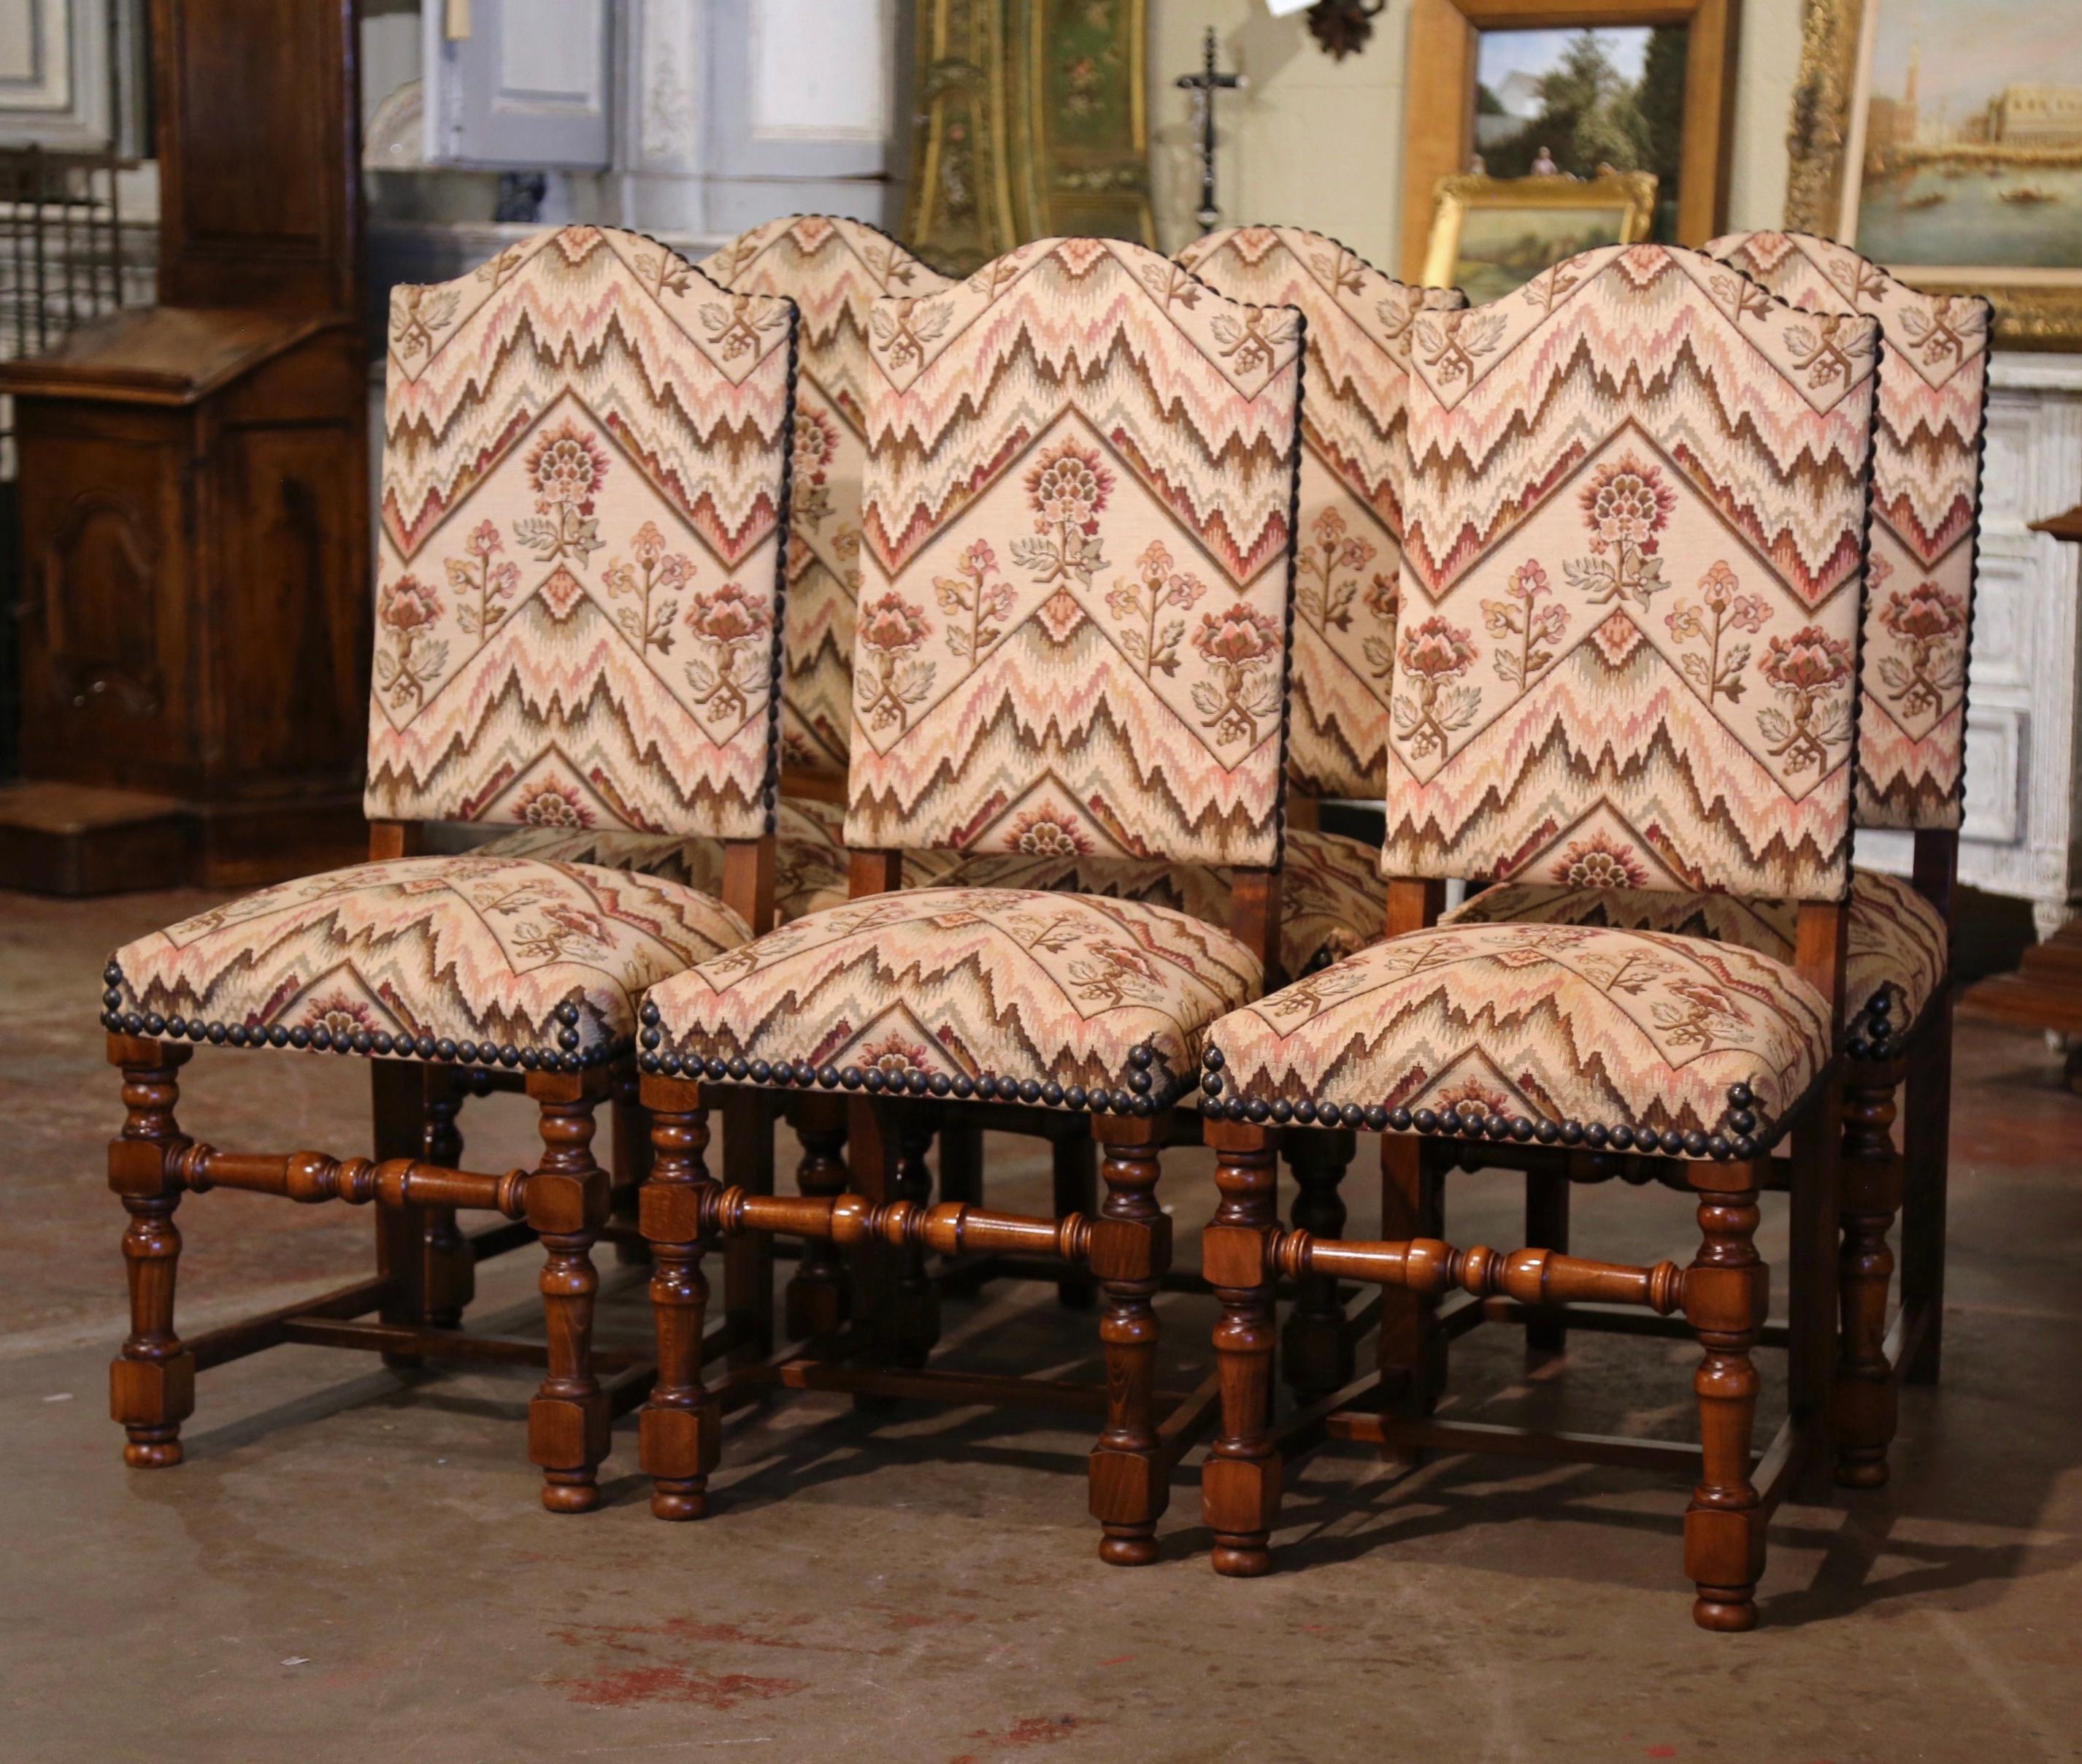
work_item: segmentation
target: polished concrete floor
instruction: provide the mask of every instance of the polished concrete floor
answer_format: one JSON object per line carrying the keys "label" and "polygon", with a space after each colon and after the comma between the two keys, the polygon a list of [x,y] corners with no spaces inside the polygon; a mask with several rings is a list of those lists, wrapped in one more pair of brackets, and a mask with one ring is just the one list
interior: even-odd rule
{"label": "polished concrete floor", "polygon": [[[1691,1627],[1679,1536],[1685,1489],[1639,1472],[1448,1457],[1399,1475],[1357,1447],[1324,1451],[1292,1471],[1278,1574],[1250,1584],[1216,1580],[1197,1518],[1196,1453],[1177,1475],[1158,1565],[1125,1572],[1099,1565],[1083,1505],[1084,1433],[1045,1417],[909,1408],[866,1418],[835,1399],[799,1398],[731,1422],[712,1517],[696,1526],[654,1523],[635,1471],[633,1421],[617,1427],[602,1511],[573,1518],[542,1513],[523,1444],[527,1374],[389,1371],[365,1356],[288,1348],[204,1374],[179,1469],[127,1472],[104,1407],[104,1364],[124,1331],[117,1209],[102,1184],[102,1144],[119,1114],[94,1020],[99,967],[114,943],[200,904],[189,894],[67,905],[0,895],[0,1097],[9,1150],[0,1319],[0,1760],[278,1761],[710,1758],[955,1761],[1393,1758],[1806,1764],[2082,1758],[2082,1107],[2038,1037],[1971,1028],[1961,1046],[1945,1383],[1907,1395],[1890,1488],[1776,1515],[1755,1634],[1712,1637]],[[1688,1437],[1691,1349],[1604,1336],[1530,1370],[1515,1339],[1491,1329],[1456,1346],[1452,1407],[1465,1415]],[[192,1330],[351,1277],[366,1265],[367,1215],[218,1193],[184,1205],[180,1318]],[[365,1089],[352,1061],[224,1050],[196,1057],[181,1111],[189,1132],[249,1149],[361,1149]],[[1036,1288],[950,1308],[946,1350],[971,1365],[1089,1371],[1091,1327]],[[1610,1186],[1577,1193],[1577,1247],[1624,1259],[1689,1255],[1692,1226],[1680,1196]],[[1515,1242],[1518,1195],[1500,1175],[1452,1188],[1455,1238]],[[533,1329],[532,1251],[486,1266],[475,1320],[487,1328]],[[1207,1300],[1165,1300],[1166,1383],[1191,1384],[1207,1365]],[[525,1108],[500,1098],[466,1112],[474,1168],[527,1156]],[[1211,1187],[1203,1157],[1166,1166],[1187,1255]],[[1016,1142],[992,1142],[993,1197],[1031,1195],[1039,1171]],[[604,1335],[642,1339],[643,1295],[624,1269],[603,1312]],[[1783,1247],[1782,1203],[1772,1202],[1764,1246]],[[1363,1228],[1368,1184],[1347,1184]]]}

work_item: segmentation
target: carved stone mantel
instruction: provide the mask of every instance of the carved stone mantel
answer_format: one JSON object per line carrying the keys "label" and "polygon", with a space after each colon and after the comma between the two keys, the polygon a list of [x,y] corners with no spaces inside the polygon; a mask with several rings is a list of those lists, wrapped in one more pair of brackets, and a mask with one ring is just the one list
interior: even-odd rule
{"label": "carved stone mantel", "polygon": [[[1966,806],[1959,864],[1960,880],[1984,891],[2029,900],[2040,937],[2047,937],[2067,919],[2082,888],[2082,767],[2077,761],[2078,674],[2082,674],[2082,549],[2028,530],[2028,524],[2071,506],[2082,479],[2082,355],[1999,351],[1994,357],[1984,472],[1983,514],[1970,667]],[[1868,830],[1857,835],[1859,862],[1903,875],[1910,869],[1909,835]]]}

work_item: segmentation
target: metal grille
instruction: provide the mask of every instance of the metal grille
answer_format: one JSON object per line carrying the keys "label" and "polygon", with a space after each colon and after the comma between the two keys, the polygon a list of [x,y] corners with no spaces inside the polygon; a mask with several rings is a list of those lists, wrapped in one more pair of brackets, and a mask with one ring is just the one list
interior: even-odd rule
{"label": "metal grille", "polygon": [[122,163],[112,154],[60,154],[32,146],[0,150],[0,354],[12,357],[42,352],[74,328],[121,305],[124,292],[117,173]]}

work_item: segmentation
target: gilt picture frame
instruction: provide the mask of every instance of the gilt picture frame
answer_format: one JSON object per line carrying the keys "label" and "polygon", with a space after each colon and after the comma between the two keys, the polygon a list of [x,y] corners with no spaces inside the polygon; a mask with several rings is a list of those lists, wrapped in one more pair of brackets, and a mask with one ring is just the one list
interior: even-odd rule
{"label": "gilt picture frame", "polygon": [[1443,179],[1471,173],[1477,150],[1477,78],[1484,33],[1683,27],[1686,36],[1682,80],[1680,177],[1663,198],[1675,197],[1675,242],[1700,246],[1725,230],[1732,133],[1738,0],[1411,0],[1406,65],[1424,74],[1408,84],[1405,109],[1400,263],[1406,278],[1419,274],[1429,247],[1435,192]]}
{"label": "gilt picture frame", "polygon": [[[1983,55],[1948,54],[1946,42],[1918,40],[1934,18],[1945,27],[1972,27],[1976,52],[2014,55],[2017,87],[2035,94],[2065,89],[2082,102],[2082,40],[2074,30],[2071,0],[1960,0],[1957,12],[1911,14],[1902,0],[1808,0],[1791,136],[1786,226],[1854,243],[1912,286],[1980,291],[1996,302],[1997,344],[2017,348],[2082,350],[2082,137],[2024,143],[2002,164],[2008,89],[1983,93],[1991,78]],[[1965,261],[1972,255],[2000,259],[2019,244],[2042,256],[2050,239],[2069,263]],[[1955,214],[1947,211],[1966,196],[2005,203],[2015,214]],[[1959,247],[2008,220],[2003,251],[1979,253]],[[1918,113],[1934,105],[1937,119],[1926,128]],[[1881,206],[1873,206],[1874,184],[1885,180]],[[2070,61],[2048,65],[2047,50]]]}
{"label": "gilt picture frame", "polygon": [[1503,297],[1564,258],[1603,246],[1637,243],[1650,236],[1658,181],[1652,172],[1633,171],[1583,179],[1558,175],[1503,179],[1472,174],[1443,179],[1437,192],[1422,279],[1425,286],[1461,288],[1475,305]]}

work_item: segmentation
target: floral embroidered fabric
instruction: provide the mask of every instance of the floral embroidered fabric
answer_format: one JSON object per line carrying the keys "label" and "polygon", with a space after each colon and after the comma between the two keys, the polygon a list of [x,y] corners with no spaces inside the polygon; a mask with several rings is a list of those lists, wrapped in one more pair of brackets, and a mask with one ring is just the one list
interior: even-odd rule
{"label": "floral embroidered fabric", "polygon": [[854,848],[1015,851],[1042,818],[1071,825],[1105,856],[1269,867],[1276,861],[1301,344],[1298,314],[1223,299],[1165,259],[1123,242],[1068,238],[1020,247],[944,295],[879,299],[870,315],[871,356],[881,378],[868,403],[862,586],[856,635],[847,843]]}
{"label": "floral embroidered fabric", "polygon": [[1376,799],[1383,790],[1401,537],[1406,380],[1414,322],[1420,312],[1456,310],[1466,303],[1460,291],[1410,288],[1386,276],[1335,240],[1296,227],[1218,229],[1183,248],[1176,260],[1223,294],[1261,306],[1294,306],[1306,319],[1306,352],[1288,766],[1294,786],[1314,795]]}
{"label": "floral embroidered fabric", "polygon": [[633,872],[525,858],[470,855],[370,863],[268,888],[134,941],[115,952],[107,1008],[129,1032],[516,1066],[575,1069],[628,1049],[638,996],[651,983],[746,941],[750,927],[722,902],[674,883]]}
{"label": "floral embroidered fabric", "polygon": [[[1624,854],[1587,840],[1551,869],[1554,881],[1505,884],[1475,895],[1440,921],[1443,925],[1497,923],[1593,925],[1700,937],[1752,949],[1788,965],[1794,960],[1798,902],[1739,898],[1725,893],[1686,894],[1633,890]],[[1948,930],[1935,908],[1902,878],[1855,869],[1849,901],[1844,992],[1849,1011],[1862,1017],[1877,996],[1886,994],[1885,1016],[1895,1031],[1905,1032],[1918,1019],[1942,981],[1947,963]]]}
{"label": "floral embroidered fabric", "polygon": [[1825,1001],[1791,969],[1755,952],[1699,938],[1571,926],[1470,923],[1390,939],[1220,1019],[1206,1037],[1221,1057],[1216,1100],[1281,1105],[1278,1119],[1304,1103],[1314,1119],[1326,1108],[1372,1110],[1369,1125],[1426,1129],[1446,1116],[1487,1124],[1524,1122],[1526,1137],[1598,1128],[1594,1144],[1623,1126],[1622,1149],[1644,1134],[1688,1136],[1720,1137],[1764,1144],[1828,1061],[1831,1025]]}
{"label": "floral embroidered fabric", "polygon": [[775,758],[774,649],[779,618],[792,308],[784,300],[721,289],[661,245],[625,232],[573,226],[514,245],[469,276],[437,287],[398,287],[392,297],[367,805],[371,818],[459,821],[752,838],[767,830]]}
{"label": "floral embroidered fabric", "polygon": [[1607,248],[1565,261],[1492,306],[1418,317],[1408,391],[1410,459],[1383,869],[1389,875],[1538,876],[1589,840],[1618,853],[1638,888],[1830,898],[1847,888],[1853,712],[1877,322],[1726,297],[1730,272],[1710,258],[1669,247]]}
{"label": "floral embroidered fabric", "polygon": [[698,265],[713,281],[736,292],[786,297],[799,310],[782,736],[784,760],[793,772],[843,779],[850,729],[855,607],[859,589],[864,407],[875,370],[868,357],[870,303],[883,294],[920,298],[953,286],[894,241],[860,221],[813,214],[776,219],[738,235]]}
{"label": "floral embroidered fabric", "polygon": [[1872,465],[1872,552],[1859,689],[1856,812],[1859,825],[1949,828],[1959,825],[1963,784],[1966,678],[1978,538],[1992,306],[1979,296],[1911,289],[1848,247],[1809,234],[1760,232],[1717,238],[1705,249],[1781,298],[1812,310],[1870,314],[1879,321],[1886,344],[1878,373],[1878,419]]}
{"label": "floral embroidered fabric", "polygon": [[1204,1025],[1258,991],[1262,977],[1250,950],[1227,933],[1182,914],[1143,903],[1024,891],[940,888],[901,890],[814,914],[655,985],[645,1000],[644,1067],[775,1083],[860,1085],[927,1089],[944,1095],[959,1081],[967,1095],[983,1078],[1033,1087],[1027,1100],[1086,1107],[1097,1091],[1165,1104],[1192,1084]]}

